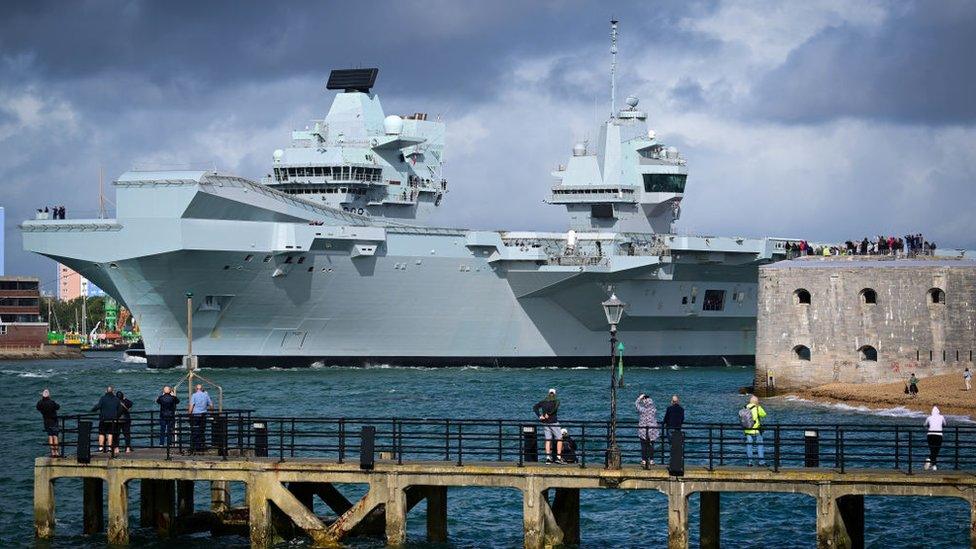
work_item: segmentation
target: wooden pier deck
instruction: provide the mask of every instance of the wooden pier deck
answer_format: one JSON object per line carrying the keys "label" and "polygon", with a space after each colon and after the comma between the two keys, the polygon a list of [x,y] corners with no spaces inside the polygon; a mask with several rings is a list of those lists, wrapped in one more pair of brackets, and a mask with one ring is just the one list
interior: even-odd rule
{"label": "wooden pier deck", "polygon": [[[87,465],[72,458],[37,458],[35,462],[34,511],[36,535],[41,539],[55,536],[55,498],[58,479],[84,478],[84,521],[87,532],[103,528],[102,497],[108,497],[107,539],[113,544],[129,543],[128,488],[132,482],[141,482],[141,523],[154,525],[164,534],[172,532],[182,510],[192,509],[192,481],[210,481],[213,491],[227,493],[228,482],[246,485],[245,518],[252,546],[259,548],[271,545],[280,526],[272,517],[272,505],[290,519],[292,527],[307,536],[318,546],[338,546],[349,534],[382,534],[391,547],[406,543],[406,515],[417,502],[427,499],[427,537],[429,541],[447,541],[447,487],[508,487],[522,492],[524,546],[531,549],[579,543],[579,490],[655,490],[667,496],[669,548],[688,548],[689,495],[700,493],[701,547],[718,547],[720,494],[731,492],[782,492],[808,495],[816,501],[817,547],[863,547],[865,496],[916,496],[961,498],[969,502],[972,546],[976,548],[976,476],[966,471],[915,471],[876,469],[787,468],[689,467],[682,476],[671,476],[665,467],[626,467],[617,471],[594,467],[502,462],[409,461],[379,460],[371,471],[360,468],[360,464],[327,459],[238,456],[169,456],[161,449],[144,449],[112,459],[96,456]],[[350,503],[333,486],[346,483],[368,484],[366,496]],[[336,513],[339,519],[329,524],[311,510],[314,496],[323,499]],[[232,506],[225,496],[225,510]]]}

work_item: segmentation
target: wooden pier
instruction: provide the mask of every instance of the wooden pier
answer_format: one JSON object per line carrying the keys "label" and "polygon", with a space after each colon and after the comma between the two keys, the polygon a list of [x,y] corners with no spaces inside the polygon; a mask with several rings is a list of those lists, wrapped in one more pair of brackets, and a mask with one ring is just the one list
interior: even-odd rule
{"label": "wooden pier", "polygon": [[[447,487],[508,487],[522,492],[524,546],[531,549],[578,543],[585,533],[580,531],[580,490],[655,490],[667,496],[668,544],[671,549],[688,548],[689,495],[699,493],[701,547],[718,547],[720,531],[719,512],[722,492],[770,492],[805,494],[816,500],[817,547],[863,547],[865,496],[916,496],[961,498],[969,502],[972,546],[976,548],[976,476],[962,471],[915,472],[862,469],[835,470],[798,468],[776,472],[765,468],[725,467],[710,470],[704,467],[689,468],[683,476],[670,476],[665,467],[610,469],[535,464],[479,463],[378,461],[372,470],[362,470],[358,463],[339,463],[334,460],[257,458],[177,457],[166,460],[159,450],[145,450],[115,459],[97,458],[85,465],[68,458],[38,458],[35,463],[34,510],[36,535],[41,539],[55,536],[54,511],[57,479],[84,478],[84,523],[87,534],[103,529],[103,492],[108,500],[107,538],[112,545],[129,543],[128,505],[130,483],[141,483],[141,525],[156,527],[162,535],[171,535],[193,507],[192,481],[209,481],[216,495],[213,499],[216,520],[232,521],[236,515],[246,522],[253,548],[271,546],[276,534],[290,529],[308,536],[316,546],[336,546],[351,534],[383,534],[390,547],[406,543],[406,515],[420,500],[427,500],[427,538],[433,542],[447,541]],[[364,484],[370,488],[362,499],[350,503],[334,486],[347,483]],[[312,500],[319,496],[340,518],[329,524],[313,512]],[[227,485],[237,482],[246,485],[246,497],[235,516]],[[273,507],[289,519],[284,525],[273,518]]]}

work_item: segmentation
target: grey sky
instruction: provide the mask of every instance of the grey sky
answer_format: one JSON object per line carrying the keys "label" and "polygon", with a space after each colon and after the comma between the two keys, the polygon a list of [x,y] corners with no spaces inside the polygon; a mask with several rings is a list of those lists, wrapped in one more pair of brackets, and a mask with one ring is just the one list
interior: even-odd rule
{"label": "grey sky", "polygon": [[976,51],[976,4],[963,2],[724,2],[465,2],[430,0],[418,2],[4,2],[0,8],[0,204],[6,207],[7,272],[54,278],[53,263],[23,252],[17,223],[45,205],[65,204],[71,217],[93,217],[97,210],[97,176],[101,166],[108,181],[133,166],[207,165],[255,179],[267,172],[272,150],[288,143],[289,131],[324,113],[331,99],[323,84],[331,67],[379,66],[377,90],[388,112],[425,111],[441,115],[448,125],[447,175],[452,189],[434,222],[483,228],[564,229],[561,209],[543,204],[552,167],[566,159],[575,141],[595,136],[596,123],[608,114],[608,18],[621,19],[620,95],[638,94],[659,137],[683,149],[691,172],[679,230],[698,233],[791,236],[822,240],[922,231],[941,244],[976,249],[976,155],[976,77],[970,52]]}

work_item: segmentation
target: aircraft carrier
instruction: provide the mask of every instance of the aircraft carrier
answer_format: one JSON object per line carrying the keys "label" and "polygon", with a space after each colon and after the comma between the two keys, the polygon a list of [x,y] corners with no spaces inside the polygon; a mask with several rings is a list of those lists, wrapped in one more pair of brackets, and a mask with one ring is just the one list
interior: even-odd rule
{"label": "aircraft carrier", "polygon": [[[127,306],[141,327],[150,367],[179,365],[187,347],[187,294],[192,294],[192,348],[201,366],[417,365],[572,366],[605,365],[608,361],[608,328],[601,305],[611,291],[628,304],[617,336],[626,344],[627,365],[687,365],[748,364],[754,362],[758,266],[785,257],[782,239],[674,235],[688,173],[685,157],[650,131],[637,97],[628,97],[600,127],[598,141],[572,145],[568,161],[555,171],[547,203],[567,209],[566,232],[486,231],[426,226],[424,220],[444,203],[450,188],[440,169],[444,160],[444,124],[421,113],[386,116],[375,91],[376,69],[333,70],[326,87],[337,92],[326,116],[293,133],[290,146],[272,152],[269,176],[259,181],[211,171],[129,171],[115,180],[117,212],[113,219],[26,220],[21,226],[25,248],[68,265]],[[616,24],[612,34],[615,70]]]}

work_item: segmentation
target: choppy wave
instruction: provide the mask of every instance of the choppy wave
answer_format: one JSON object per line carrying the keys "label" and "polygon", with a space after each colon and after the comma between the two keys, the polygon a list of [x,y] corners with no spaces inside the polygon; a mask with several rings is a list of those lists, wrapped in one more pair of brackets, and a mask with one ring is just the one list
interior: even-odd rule
{"label": "choppy wave", "polygon": [[10,375],[23,378],[49,378],[54,375],[54,371],[50,369],[41,372],[35,371],[13,370],[0,370],[0,372],[6,375]]}
{"label": "choppy wave", "polygon": [[[863,405],[853,405],[845,403],[835,402],[822,402],[793,395],[782,397],[784,401],[816,406],[827,408],[843,412],[854,413],[861,413],[884,417],[924,419],[929,415],[923,411],[912,410],[902,406],[897,406],[885,408],[874,408]],[[970,418],[966,416],[952,415],[945,415],[951,420],[963,423],[976,423]]]}
{"label": "choppy wave", "polygon": [[123,353],[122,358],[119,360],[124,363],[143,364],[147,363],[146,357],[136,356]]}

